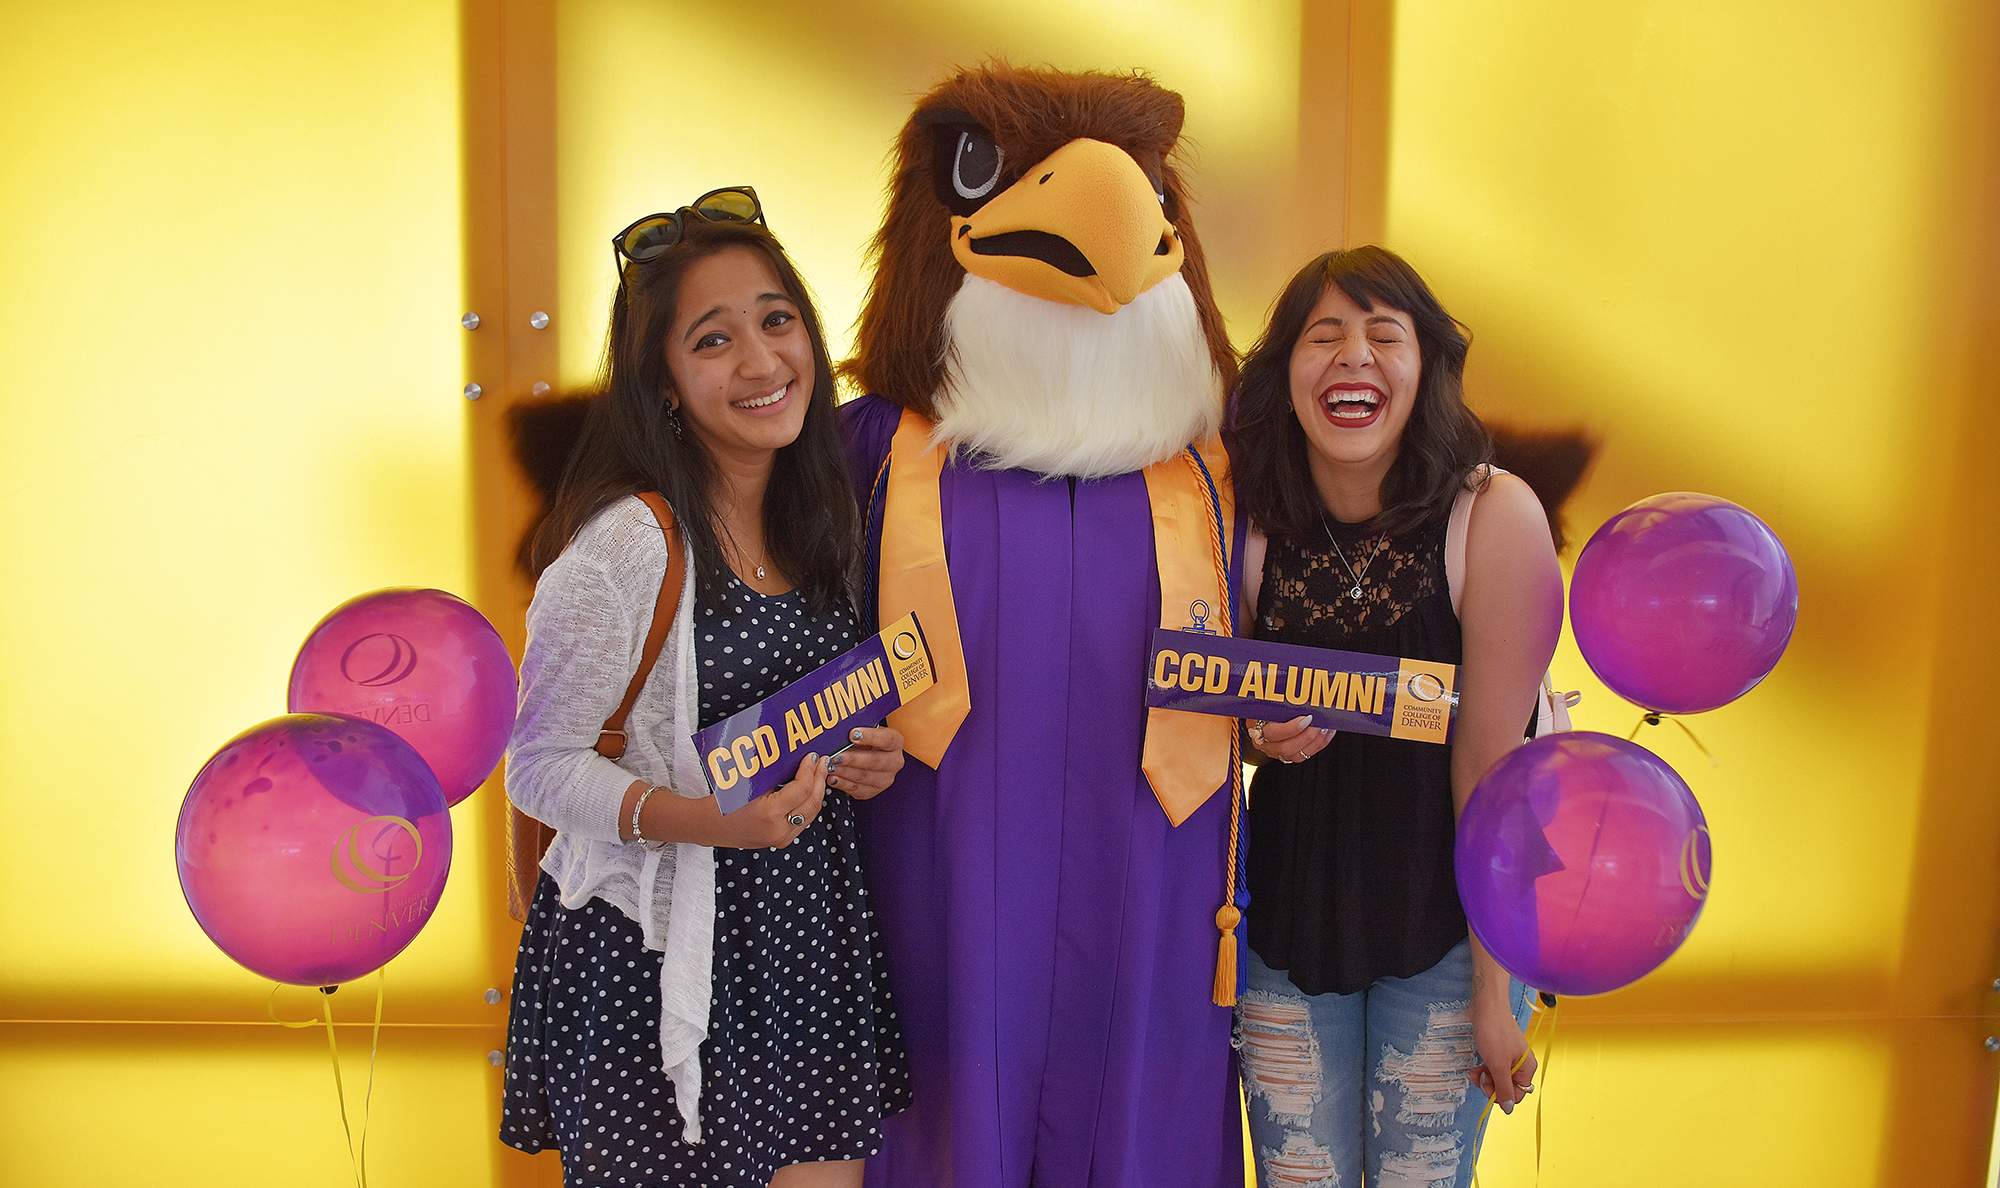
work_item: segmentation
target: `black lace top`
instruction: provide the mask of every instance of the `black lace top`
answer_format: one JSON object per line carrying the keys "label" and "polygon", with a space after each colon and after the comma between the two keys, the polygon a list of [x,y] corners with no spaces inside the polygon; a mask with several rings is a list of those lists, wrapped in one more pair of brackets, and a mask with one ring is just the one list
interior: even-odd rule
{"label": "black lace top", "polygon": [[[1453,871],[1454,824],[1449,746],[1342,731],[1323,752],[1295,766],[1268,761],[1256,772],[1249,799],[1249,945],[1270,968],[1287,970],[1291,981],[1305,993],[1354,993],[1383,976],[1408,977],[1431,967],[1468,933]],[[1391,539],[1328,518],[1323,535],[1303,540],[1272,537],[1266,554],[1254,633],[1265,640],[1458,664],[1463,654],[1459,622],[1450,602],[1444,560],[1446,517]]]}

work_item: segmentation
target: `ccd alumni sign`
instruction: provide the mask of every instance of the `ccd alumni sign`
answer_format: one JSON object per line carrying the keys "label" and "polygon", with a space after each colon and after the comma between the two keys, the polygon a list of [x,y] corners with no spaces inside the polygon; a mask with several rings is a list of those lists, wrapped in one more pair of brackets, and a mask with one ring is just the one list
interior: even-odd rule
{"label": "ccd alumni sign", "polygon": [[1448,744],[1457,706],[1457,666],[1410,659],[1322,649],[1161,628],[1154,633],[1149,662],[1147,705],[1154,707],[1257,720],[1288,720],[1304,714],[1321,727]]}
{"label": "ccd alumni sign", "polygon": [[929,650],[914,612],[814,672],[789,685],[771,697],[693,735],[694,746],[723,813],[731,812],[793,777],[805,753],[831,754],[845,747],[852,727],[878,725],[887,714],[930,689],[935,679]]}

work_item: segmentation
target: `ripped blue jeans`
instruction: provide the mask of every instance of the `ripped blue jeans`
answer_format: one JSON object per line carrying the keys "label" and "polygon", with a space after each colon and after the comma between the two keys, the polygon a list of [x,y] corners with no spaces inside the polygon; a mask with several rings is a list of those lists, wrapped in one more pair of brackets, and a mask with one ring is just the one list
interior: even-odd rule
{"label": "ripped blue jeans", "polygon": [[[1357,993],[1307,995],[1250,951],[1237,1010],[1236,1036],[1245,1087],[1258,1188],[1363,1188],[1392,1188],[1463,1188],[1470,1184],[1487,1099],[1470,1081],[1476,1062],[1469,1011],[1472,971],[1469,943],[1462,941],[1432,968],[1409,978],[1382,978]],[[1516,979],[1511,992],[1517,1024],[1528,1020],[1530,992]]]}

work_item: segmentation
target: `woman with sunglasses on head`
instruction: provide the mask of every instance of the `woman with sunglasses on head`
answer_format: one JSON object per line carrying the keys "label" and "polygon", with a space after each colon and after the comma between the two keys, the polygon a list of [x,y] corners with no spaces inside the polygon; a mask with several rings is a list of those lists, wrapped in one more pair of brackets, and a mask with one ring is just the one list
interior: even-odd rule
{"label": "woman with sunglasses on head", "polygon": [[1469,1185],[1488,1098],[1507,1110],[1531,1088],[1535,1060],[1525,1047],[1526,994],[1469,935],[1453,872],[1455,817],[1486,768],[1525,738],[1561,624],[1562,590],[1548,518],[1534,492],[1514,475],[1490,471],[1491,437],[1461,396],[1467,337],[1412,268],[1389,251],[1365,247],[1320,256],[1292,278],[1244,367],[1236,412],[1238,493],[1254,524],[1245,555],[1246,619],[1259,639],[1459,665],[1459,706],[1451,745],[1321,729],[1306,720],[1245,724],[1258,768],[1249,802],[1249,956],[1238,1011],[1238,1035],[1260,1186],[1283,1182],[1307,1168],[1345,1183]]}
{"label": "woman with sunglasses on head", "polygon": [[[525,1151],[560,1148],[566,1184],[642,1183],[753,1188],[860,1184],[861,1159],[879,1148],[879,1120],[907,1103],[907,1077],[872,920],[863,902],[852,804],[886,789],[902,764],[901,737],[889,728],[858,729],[836,755],[808,755],[792,780],[726,816],[709,793],[689,735],[769,696],[860,642],[849,595],[858,560],[858,524],[835,425],[831,366],[813,305],[747,188],[734,188],[635,223],[613,241],[621,276],[611,313],[604,393],[594,402],[531,555],[538,574],[507,774],[509,797],[527,814],[556,828],[520,944],[510,1022],[501,1139]],[[642,662],[656,614],[672,618],[619,732],[614,714]],[[640,494],[656,491],[671,510],[668,532]],[[677,589],[668,579],[677,552],[685,570]]]}

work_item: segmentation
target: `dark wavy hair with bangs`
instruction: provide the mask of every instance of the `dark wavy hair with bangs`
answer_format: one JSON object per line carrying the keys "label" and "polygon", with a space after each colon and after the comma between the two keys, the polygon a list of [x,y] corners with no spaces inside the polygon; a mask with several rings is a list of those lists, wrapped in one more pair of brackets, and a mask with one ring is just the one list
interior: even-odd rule
{"label": "dark wavy hair with bangs", "polygon": [[814,357],[813,389],[799,437],[777,451],[762,511],[766,550],[775,565],[804,593],[815,616],[849,595],[859,566],[859,523],[835,414],[835,380],[820,321],[804,284],[776,238],[760,224],[687,218],[678,244],[650,260],[626,264],[613,302],[600,393],[592,399],[548,514],[534,534],[529,550],[530,570],[538,577],[594,515],[620,498],[650,490],[659,490],[673,510],[696,577],[698,598],[722,606],[728,568],[714,520],[715,459],[692,430],[676,434],[666,406],[675,389],[666,352],[681,282],[691,265],[732,247],[746,247],[764,256],[800,313]]}
{"label": "dark wavy hair with bangs", "polygon": [[1420,352],[1420,371],[1415,402],[1394,460],[1382,482],[1380,511],[1370,522],[1371,530],[1399,534],[1446,513],[1473,467],[1492,461],[1493,441],[1486,427],[1463,401],[1463,371],[1470,338],[1464,327],[1446,312],[1418,273],[1393,252],[1371,245],[1323,254],[1298,271],[1276,301],[1268,327],[1244,360],[1234,414],[1238,495],[1254,523],[1270,535],[1297,537],[1316,530],[1323,507],[1307,461],[1308,442],[1291,403],[1290,360],[1313,308],[1330,286],[1336,285],[1363,310],[1372,310],[1378,302],[1412,316]]}

